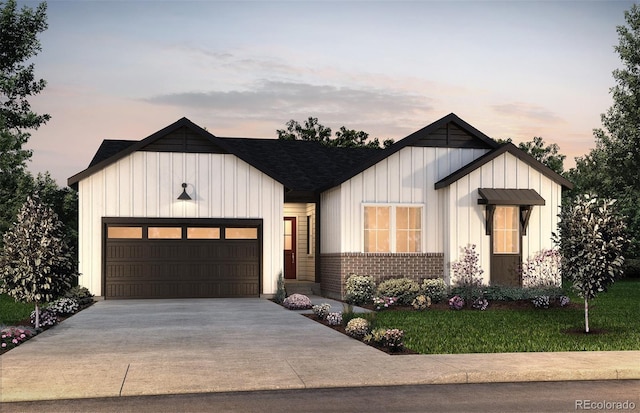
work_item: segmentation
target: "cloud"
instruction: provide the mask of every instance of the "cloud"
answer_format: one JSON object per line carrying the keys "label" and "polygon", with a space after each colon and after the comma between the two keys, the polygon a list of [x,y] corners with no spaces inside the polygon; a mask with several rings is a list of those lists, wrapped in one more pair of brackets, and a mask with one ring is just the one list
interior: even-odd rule
{"label": "cloud", "polygon": [[376,124],[382,128],[397,131],[403,127],[408,119],[419,117],[432,110],[430,99],[424,96],[405,91],[391,89],[343,87],[325,84],[321,85],[299,82],[260,80],[245,90],[173,93],[153,96],[142,100],[157,105],[165,105],[206,112],[214,112],[218,116],[233,119],[256,120],[281,120],[283,124],[289,119],[303,120],[310,116],[318,117],[321,123],[336,128],[343,125],[356,129],[358,124]]}
{"label": "cloud", "polygon": [[510,103],[491,106],[493,110],[501,114],[519,118],[554,123],[565,123],[565,120],[553,112],[545,108],[535,105],[522,102],[513,102]]}

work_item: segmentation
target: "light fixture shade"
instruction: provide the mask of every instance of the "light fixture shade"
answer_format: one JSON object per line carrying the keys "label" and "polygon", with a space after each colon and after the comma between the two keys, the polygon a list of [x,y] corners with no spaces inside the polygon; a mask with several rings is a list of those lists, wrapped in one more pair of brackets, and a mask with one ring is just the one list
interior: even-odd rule
{"label": "light fixture shade", "polygon": [[182,183],[183,192],[179,195],[178,200],[191,200],[192,198],[188,195],[186,191],[187,183]]}

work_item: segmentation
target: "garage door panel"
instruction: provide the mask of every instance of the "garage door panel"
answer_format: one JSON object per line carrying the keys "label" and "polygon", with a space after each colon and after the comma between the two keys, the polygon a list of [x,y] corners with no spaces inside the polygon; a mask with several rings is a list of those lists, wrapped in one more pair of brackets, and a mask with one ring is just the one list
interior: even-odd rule
{"label": "garage door panel", "polygon": [[[249,297],[259,296],[259,288],[261,257],[260,241],[256,239],[149,239],[144,236],[136,239],[105,239],[105,293],[108,298],[166,298]],[[158,224],[153,224],[154,231],[158,231]],[[182,227],[194,225],[185,222]],[[147,230],[143,224],[143,233]],[[175,223],[170,227],[177,227]]]}

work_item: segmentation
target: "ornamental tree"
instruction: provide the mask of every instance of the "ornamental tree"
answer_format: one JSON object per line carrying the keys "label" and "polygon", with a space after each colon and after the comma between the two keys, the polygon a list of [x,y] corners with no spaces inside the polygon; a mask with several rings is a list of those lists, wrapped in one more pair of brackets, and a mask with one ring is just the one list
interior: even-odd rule
{"label": "ornamental tree", "polygon": [[572,204],[563,205],[560,216],[559,233],[554,235],[554,242],[558,245],[561,256],[561,266],[564,277],[570,281],[577,294],[584,299],[585,323],[585,332],[589,334],[588,302],[602,292],[606,292],[608,288],[622,272],[622,268],[624,261],[623,252],[627,244],[625,219],[617,213],[613,207],[615,200],[602,200],[587,194],[576,198]]}
{"label": "ornamental tree", "polygon": [[42,203],[37,195],[29,196],[18,213],[17,220],[3,236],[4,245],[0,255],[0,292],[8,294],[17,301],[34,303],[36,312],[35,328],[40,328],[40,304],[52,301],[62,295],[70,288],[74,279],[77,274],[72,256],[72,252],[66,242],[64,235],[64,226],[52,209]]}

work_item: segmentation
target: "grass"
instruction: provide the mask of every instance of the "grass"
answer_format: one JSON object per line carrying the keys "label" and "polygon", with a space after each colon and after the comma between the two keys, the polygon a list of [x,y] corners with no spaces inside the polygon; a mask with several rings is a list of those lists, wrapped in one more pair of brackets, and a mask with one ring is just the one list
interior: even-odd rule
{"label": "grass", "polygon": [[[584,331],[584,315],[583,300],[573,296],[571,301],[580,305],[576,308],[524,309],[489,309],[485,311],[469,310],[383,311],[376,315],[376,327],[401,329],[405,331],[405,346],[422,354],[492,353],[505,352],[529,352],[617,350],[640,350],[640,280],[623,280],[615,283],[609,291],[590,301],[589,319],[592,333],[586,334],[574,331]],[[573,333],[566,332],[573,329]]]}
{"label": "grass", "polygon": [[4,294],[0,294],[0,325],[16,325],[26,318],[28,318],[35,307],[34,304],[26,304],[17,302],[9,296]]}

